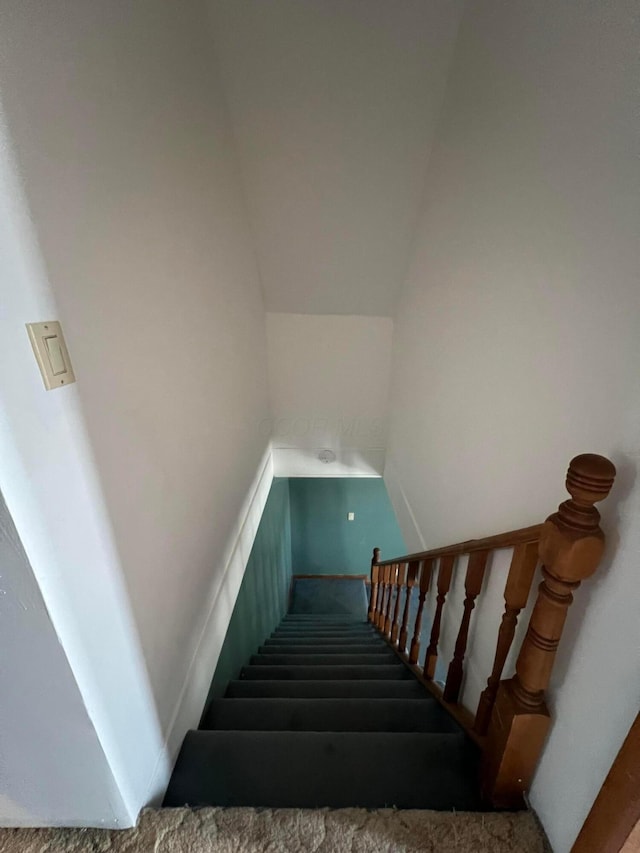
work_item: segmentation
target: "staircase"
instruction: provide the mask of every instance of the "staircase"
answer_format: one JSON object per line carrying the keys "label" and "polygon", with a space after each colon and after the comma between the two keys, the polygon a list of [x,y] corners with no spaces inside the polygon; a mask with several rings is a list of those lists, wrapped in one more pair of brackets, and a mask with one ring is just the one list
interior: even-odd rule
{"label": "staircase", "polygon": [[367,620],[367,595],[363,579],[316,578],[296,579],[289,613],[228,687],[225,697],[212,702],[199,729],[187,733],[164,802],[164,806],[243,806],[316,808],[321,807],[387,807],[447,810],[478,810],[477,748]]}

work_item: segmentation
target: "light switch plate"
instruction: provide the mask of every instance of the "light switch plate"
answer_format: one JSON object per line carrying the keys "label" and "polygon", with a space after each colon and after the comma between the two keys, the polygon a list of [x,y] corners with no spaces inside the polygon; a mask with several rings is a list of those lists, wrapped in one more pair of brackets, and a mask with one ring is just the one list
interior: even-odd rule
{"label": "light switch plate", "polygon": [[355,513],[353,512],[348,512],[348,521],[354,521],[355,517]]}
{"label": "light switch plate", "polygon": [[59,321],[47,321],[38,323],[30,323],[26,324],[29,337],[43,380],[46,389],[51,390],[76,382],[75,377],[61,327]]}

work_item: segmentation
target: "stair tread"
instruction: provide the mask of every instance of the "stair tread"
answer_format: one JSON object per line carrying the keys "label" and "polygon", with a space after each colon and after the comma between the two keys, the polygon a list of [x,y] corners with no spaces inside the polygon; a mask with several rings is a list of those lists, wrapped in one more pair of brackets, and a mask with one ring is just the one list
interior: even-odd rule
{"label": "stair tread", "polygon": [[335,634],[329,633],[293,633],[287,632],[283,633],[275,632],[271,635],[270,639],[290,640],[317,640],[321,641],[328,640],[334,640],[342,642],[365,641],[381,641],[383,638],[376,634],[368,633]]}
{"label": "stair tread", "polygon": [[349,644],[318,644],[286,642],[266,644],[258,648],[258,655],[314,655],[318,654],[334,656],[344,654],[375,655],[388,653],[389,648],[385,643],[373,642],[366,644],[360,642]]}
{"label": "stair tread", "polygon": [[272,636],[285,638],[290,637],[313,637],[318,636],[337,639],[349,639],[353,637],[361,637],[382,639],[379,633],[368,630],[337,631],[329,630],[320,630],[315,628],[308,630],[288,630],[278,629],[272,633]]}
{"label": "stair tread", "polygon": [[303,680],[318,679],[326,680],[345,679],[395,679],[400,680],[413,678],[410,672],[402,663],[395,664],[373,664],[311,665],[307,666],[298,664],[282,665],[249,665],[242,668],[240,678],[245,679],[276,679],[280,680],[299,679]]}
{"label": "stair tread", "polygon": [[227,687],[226,696],[234,698],[238,697],[317,698],[364,697],[369,698],[414,697],[422,701],[428,701],[430,697],[420,683],[413,679],[341,680],[320,679],[312,680],[255,680],[232,680]]}
{"label": "stair tread", "polygon": [[399,660],[392,651],[382,651],[375,654],[359,654],[343,653],[321,654],[290,654],[286,653],[276,654],[257,654],[250,657],[250,665],[259,666],[288,665],[310,666],[323,665],[337,666],[342,665],[365,665],[372,666],[377,665],[394,664]]}
{"label": "stair tread", "polygon": [[328,623],[351,624],[372,624],[366,619],[342,615],[324,614],[290,614],[284,616],[281,622],[309,622]]}
{"label": "stair tread", "polygon": [[375,635],[380,633],[376,629],[366,626],[349,626],[327,625],[303,625],[298,624],[294,625],[280,625],[274,630],[279,633],[316,633],[339,634],[349,635],[352,634],[371,634]]}
{"label": "stair tread", "polygon": [[191,731],[186,735],[164,802],[165,806],[199,805],[314,808],[321,807],[388,807],[474,810],[480,807],[472,778],[475,755],[461,734],[426,733]]}
{"label": "stair tread", "polygon": [[301,643],[312,644],[316,641],[323,644],[358,643],[367,644],[372,643],[381,644],[385,642],[382,637],[371,633],[363,634],[337,635],[330,634],[326,635],[303,634],[279,634],[275,632],[264,640],[265,644],[276,643],[294,643],[297,641]]}
{"label": "stair tread", "polygon": [[459,728],[434,699],[366,698],[226,698],[216,700],[212,703],[200,728],[205,729],[272,731],[347,731],[460,732]]}

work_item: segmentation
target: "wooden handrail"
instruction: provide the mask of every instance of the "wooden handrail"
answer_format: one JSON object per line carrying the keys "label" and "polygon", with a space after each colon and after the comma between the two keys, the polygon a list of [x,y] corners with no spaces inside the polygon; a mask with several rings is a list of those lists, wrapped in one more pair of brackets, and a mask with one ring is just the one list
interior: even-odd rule
{"label": "wooden handrail", "polygon": [[466,541],[417,553],[397,557],[387,560],[373,560],[371,564],[381,566],[434,559],[444,556],[456,556],[469,554],[480,551],[490,551],[513,547],[519,544],[538,541],[543,525],[539,524],[528,527],[518,529],[495,535]]}
{"label": "wooden handrail", "polygon": [[[374,550],[371,566],[372,589],[368,619],[379,629],[399,656],[481,747],[483,753],[482,790],[485,799],[497,807],[517,807],[529,785],[543,746],[550,719],[545,702],[545,694],[573,590],[596,569],[603,551],[604,535],[599,527],[599,514],[593,504],[607,497],[615,476],[615,467],[604,457],[586,453],[571,460],[565,484],[571,496],[545,523],[381,561],[379,548]],[[480,595],[493,550],[514,549],[504,593],[505,606],[498,632],[494,662],[475,715],[458,703],[464,677],[464,661],[476,598]],[[435,681],[439,639],[446,600],[457,560],[461,555],[469,555],[465,580],[465,600],[453,656],[449,663],[444,691]],[[515,636],[518,616],[528,602],[535,570],[541,560],[543,577],[513,678],[501,682],[502,672]],[[423,617],[428,611],[424,606],[431,588],[436,605],[430,628],[430,639],[422,667],[418,664]],[[411,592],[417,585],[419,592],[413,628],[408,625]],[[406,595],[401,623],[401,595]]]}

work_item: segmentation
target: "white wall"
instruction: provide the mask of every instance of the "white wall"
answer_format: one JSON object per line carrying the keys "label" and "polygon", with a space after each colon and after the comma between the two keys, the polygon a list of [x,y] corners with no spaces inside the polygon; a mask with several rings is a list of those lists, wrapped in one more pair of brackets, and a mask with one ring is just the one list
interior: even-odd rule
{"label": "white wall", "polygon": [[[81,410],[77,384],[49,393],[45,392],[23,325],[34,317],[53,318],[57,311],[25,204],[0,110],[0,269],[3,275],[0,296],[0,487],[22,539],[56,633],[40,623],[38,655],[21,646],[19,632],[26,626],[12,622],[16,635],[4,637],[3,658],[8,668],[21,667],[24,678],[37,679],[41,657],[58,662],[61,643],[110,768],[97,758],[91,785],[102,792],[114,776],[122,801],[96,803],[90,786],[81,785],[86,797],[78,791],[79,781],[71,765],[40,793],[51,804],[62,804],[55,790],[69,794],[64,811],[37,808],[39,819],[106,825],[130,825],[141,803],[147,800],[155,768],[167,770],[162,739],[109,525]],[[51,752],[59,747],[57,739],[41,739],[36,708],[28,718],[32,725],[12,745],[28,755],[37,741],[41,762],[57,763]],[[16,820],[15,805],[24,799],[24,791],[14,790],[15,776],[7,777],[0,821]],[[76,688],[61,674],[57,704],[72,709],[77,705]],[[89,746],[80,726],[75,750],[63,720],[57,720],[71,756]],[[0,716],[10,725],[19,726],[7,704],[11,697],[0,691]],[[77,795],[73,811],[68,808],[74,791]],[[31,811],[38,805],[31,797]],[[69,721],[78,719],[77,709]],[[65,669],[59,662],[55,671]]]}
{"label": "white wall", "polygon": [[365,0],[322,0],[318,3],[290,0],[209,0],[215,44],[235,129],[268,311],[293,313],[392,316],[406,268],[408,253],[419,209],[428,149],[433,135],[462,4],[461,0]]}
{"label": "white wall", "polygon": [[[267,324],[271,417],[262,424],[265,435],[272,435],[275,472],[276,476],[334,477],[351,476],[381,476],[383,469],[387,434],[389,374],[393,329],[393,322],[388,318],[267,313]],[[328,465],[318,461],[320,449],[331,449],[336,455],[336,460]]]}
{"label": "white wall", "polygon": [[[637,574],[639,490],[636,475],[640,451],[640,334],[640,173],[638,169],[637,52],[640,24],[632,0],[601,4],[544,0],[482,0],[468,6],[462,23],[440,125],[427,176],[424,211],[394,333],[395,352],[391,386],[391,421],[388,457],[389,486],[408,541],[435,546],[541,521],[563,498],[564,471],[571,456],[588,450],[610,456],[620,471],[614,492],[603,508],[603,527],[609,531],[609,547],[600,573],[577,592],[549,696],[555,722],[530,794],[557,853],[568,852],[640,703],[640,585]],[[485,604],[483,616],[498,626],[500,601],[495,588],[492,609]]]}
{"label": "white wall", "polygon": [[3,499],[0,494],[0,641],[3,651],[0,661],[0,692],[2,704],[0,739],[2,770],[0,777],[0,825],[76,825],[88,820],[102,825],[115,826],[126,810],[64,653],[53,628],[36,582]]}
{"label": "white wall", "polygon": [[[134,3],[67,0],[54,4],[5,2],[0,39],[0,84],[19,169],[42,255],[21,270],[22,281],[10,272],[3,283],[3,320],[10,359],[2,359],[8,455],[2,462],[2,488],[88,707],[101,738],[100,714],[111,715],[113,742],[104,748],[110,763],[120,760],[119,786],[130,772],[136,777],[126,798],[130,815],[167,779],[162,740],[178,741],[186,726],[195,724],[209,684],[199,685],[216,660],[198,660],[207,620],[220,598],[223,583],[243,505],[268,443],[259,428],[268,413],[264,315],[256,268],[247,231],[223,99],[218,88],[204,6],[151,0]],[[44,393],[22,323],[56,317],[62,321],[79,383],[61,391]],[[107,684],[119,655],[124,670],[133,659],[137,630],[145,662],[139,665],[140,715],[135,717],[136,689],[126,681]],[[143,736],[134,726],[146,718],[149,732]],[[128,621],[127,594],[133,611],[135,632]],[[50,606],[56,595],[70,606]]]}

